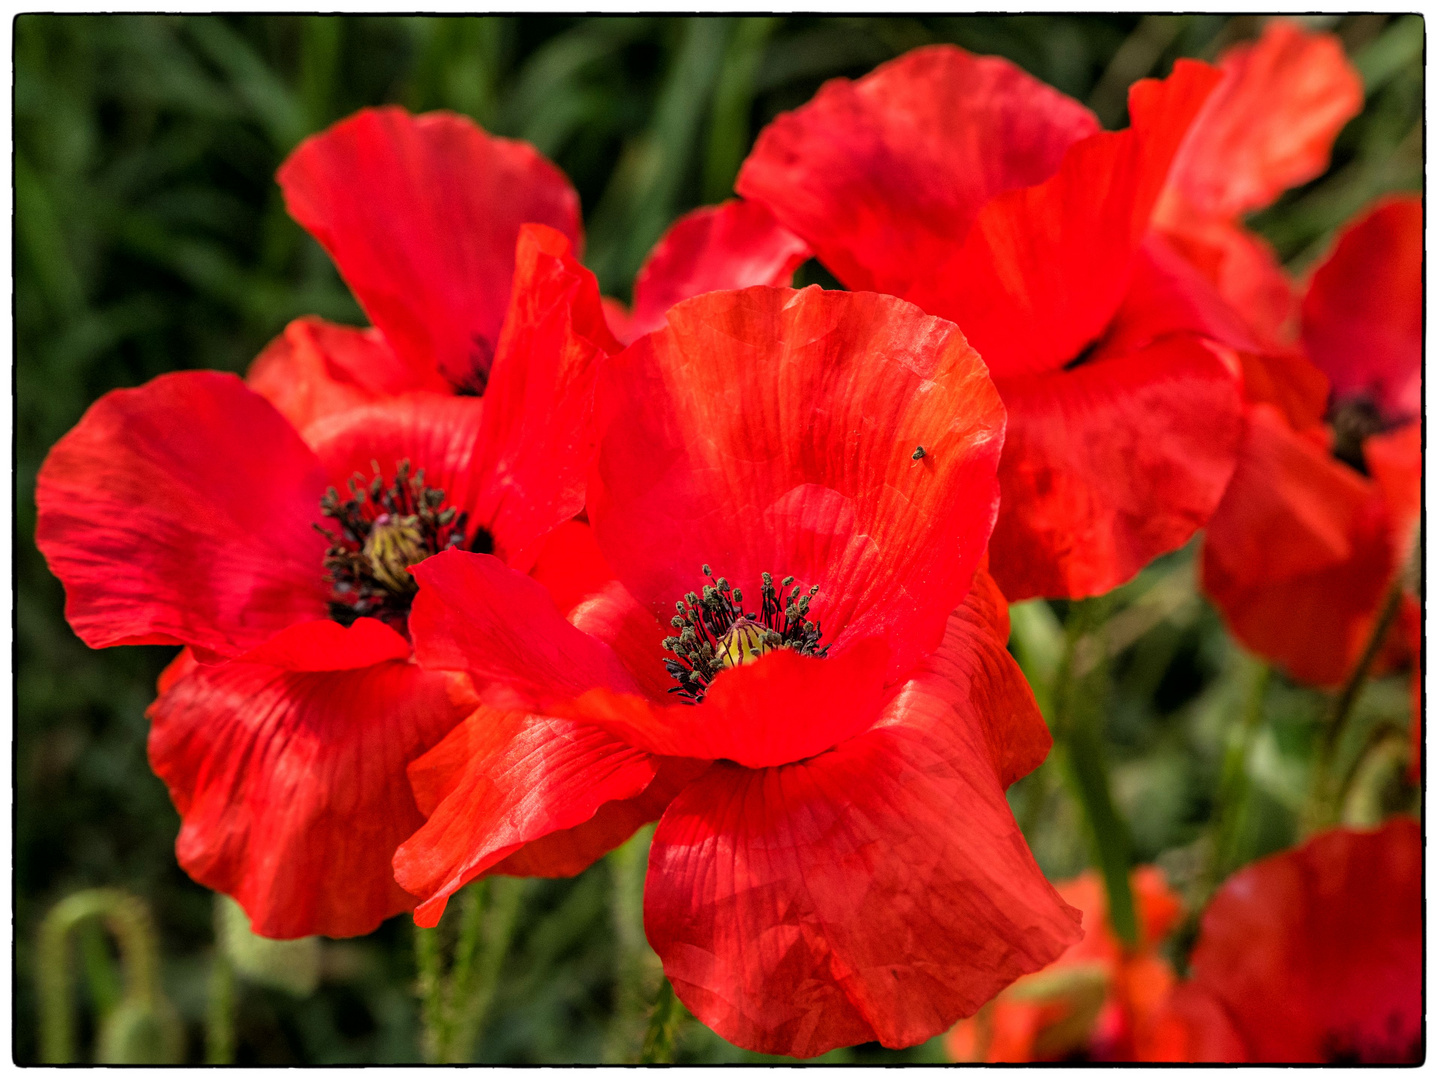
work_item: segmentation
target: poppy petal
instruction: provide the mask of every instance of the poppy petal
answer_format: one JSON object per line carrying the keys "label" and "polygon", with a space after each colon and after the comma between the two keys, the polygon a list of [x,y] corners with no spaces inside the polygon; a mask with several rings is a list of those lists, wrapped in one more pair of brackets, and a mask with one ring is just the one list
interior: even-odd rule
{"label": "poppy petal", "polygon": [[638,690],[634,680],[607,645],[571,626],[558,611],[549,592],[539,581],[510,569],[493,556],[449,550],[411,568],[419,587],[408,621],[418,662],[427,668],[470,673],[479,684],[496,683],[539,701],[578,695],[598,686],[626,693]]}
{"label": "poppy petal", "polygon": [[1291,428],[1269,406],[1255,405],[1249,409],[1240,455],[1230,485],[1208,525],[1201,556],[1201,587],[1217,606],[1234,636],[1251,650],[1281,665],[1295,679],[1320,685],[1338,685],[1359,651],[1392,570],[1390,518],[1372,484]]}
{"label": "poppy petal", "polygon": [[807,244],[787,229],[760,203],[731,199],[717,206],[699,207],[674,223],[650,253],[634,280],[632,311],[620,339],[626,343],[664,325],[666,311],[679,301],[708,292],[757,285],[790,286],[794,272],[811,254]]}
{"label": "poppy petal", "polygon": [[289,322],[283,333],[272,341],[252,363],[245,378],[248,385],[277,408],[298,431],[324,416],[412,390],[430,390],[448,394],[450,387],[432,368],[414,368],[401,362],[378,331],[333,324],[311,315]]}
{"label": "poppy petal", "polygon": [[449,896],[530,841],[588,822],[605,803],[637,797],[653,782],[657,766],[648,754],[632,749],[593,726],[481,707],[432,752],[436,759],[420,758],[414,765],[415,789],[427,803],[444,791],[425,823],[394,854],[394,872],[399,883],[423,901],[414,912],[417,925],[432,926],[438,922]]}
{"label": "poppy petal", "polygon": [[1292,346],[1298,338],[1299,298],[1292,282],[1268,242],[1239,223],[1195,214],[1169,190],[1155,211],[1155,225],[1167,242],[1206,278],[1265,346]]}
{"label": "poppy petal", "polygon": [[325,543],[313,528],[326,482],[321,464],[282,415],[233,375],[198,371],[163,375],[141,387],[106,393],[50,452],[37,478],[37,543],[67,593],[66,616],[75,632],[93,648],[124,644],[187,644],[225,656],[244,652],[292,624],[327,615],[322,563]]}
{"label": "poppy petal", "polygon": [[576,260],[564,235],[542,226],[525,224],[519,232],[513,293],[486,394],[486,408],[475,451],[480,487],[475,517],[493,532],[497,553],[518,570],[529,571],[547,532],[584,509],[585,477],[593,454],[593,385],[599,361],[621,348],[608,330],[594,276]]}
{"label": "poppy petal", "polygon": [[180,865],[199,883],[234,897],[249,914],[256,933],[277,939],[320,934],[337,937],[369,933],[385,918],[413,907],[414,900],[394,883],[389,858],[397,846],[423,823],[405,776],[405,765],[439,741],[473,704],[445,676],[424,672],[408,662],[391,660],[356,670],[296,671],[242,661],[200,667],[177,682],[151,708],[150,763],[169,789],[183,824],[175,847]]}
{"label": "poppy petal", "polygon": [[948,612],[962,600],[985,545],[995,503],[994,468],[1002,443],[1003,409],[979,359],[955,328],[891,296],[755,287],[700,296],[670,309],[667,328],[642,338],[605,366],[595,391],[600,445],[589,483],[589,516],[605,558],[632,595],[667,623],[677,600],[703,583],[701,566],[710,564],[757,604],[762,572],[795,577],[801,588],[819,587],[809,617],[824,626],[832,657],[866,636],[890,635],[892,676],[939,642]]}
{"label": "poppy petal", "polygon": [[564,523],[550,532],[541,548],[531,575],[548,589],[557,609],[562,613],[568,614],[583,601],[600,593],[613,582],[613,575],[599,550],[588,523],[575,520]]}
{"label": "poppy petal", "polygon": [[577,244],[581,235],[578,196],[562,173],[529,144],[491,136],[465,117],[443,111],[414,117],[398,107],[365,109],[301,143],[276,174],[290,213],[327,250],[371,320],[409,367],[438,371],[454,388],[482,391],[508,304],[518,231],[525,221],[552,225]]}
{"label": "poppy petal", "polygon": [[1173,169],[1171,183],[1199,212],[1229,219],[1268,206],[1284,191],[1321,175],[1328,167],[1332,145],[1342,127],[1363,108],[1363,84],[1336,35],[1307,32],[1290,20],[1272,19],[1259,40],[1230,47],[1217,62],[1224,76],[1195,122]]}
{"label": "poppy petal", "polygon": [[[979,681],[1025,691],[1006,703],[987,696],[956,706],[955,686],[942,674],[911,681],[889,706],[881,725],[817,757],[777,768],[750,770],[722,761],[681,792],[665,812],[654,837],[645,892],[645,928],[681,1001],[719,1035],[747,1049],[805,1057],[872,1039],[892,1047],[913,1045],[950,1027],[1019,976],[1048,964],[1079,938],[1079,914],[1066,906],[1038,871],[1004,800],[1000,769],[976,714],[1001,705],[1035,731],[1044,728],[1021,677],[999,673]],[[955,663],[987,668],[993,658],[972,656],[955,640]]]}
{"label": "poppy petal", "polygon": [[1423,851],[1418,822],[1399,816],[1372,833],[1338,828],[1315,836],[1302,846],[1269,857],[1240,870],[1222,886],[1204,914],[1190,964],[1195,984],[1218,1000],[1228,1013],[1254,1062],[1420,1062],[1423,1033]]}
{"label": "poppy petal", "polygon": [[1007,439],[999,474],[1003,496],[990,550],[991,572],[1011,601],[1040,596],[1073,598],[1101,594],[1129,579],[1157,555],[1181,547],[1214,512],[1232,475],[1242,432],[1241,404],[1235,374],[1203,340],[1179,333],[1129,355],[1098,359],[1067,371],[1026,379],[1001,380],[999,388],[1010,413]]}
{"label": "poppy petal", "polygon": [[1302,306],[1303,342],[1314,363],[1329,377],[1337,400],[1368,394],[1386,421],[1398,422],[1417,417],[1421,408],[1421,369],[1423,334],[1423,213],[1421,199],[1415,195],[1389,198],[1342,232],[1330,256],[1315,270]]}
{"label": "poppy petal", "polygon": [[787,649],[776,650],[751,663],[719,673],[698,708],[685,702],[656,706],[651,699],[601,688],[590,690],[572,702],[554,705],[555,711],[597,724],[625,742],[655,754],[708,760],[721,758],[756,768],[797,761],[833,747],[871,727],[880,715],[889,650],[883,639],[869,638],[830,660],[802,655]]}
{"label": "poppy petal", "polygon": [[930,313],[957,321],[996,377],[1004,378],[1056,369],[1071,361],[1099,337],[1119,307],[1171,163],[1186,130],[1220,76],[1212,67],[1181,58],[1167,80],[1139,80],[1129,91],[1130,129],[1095,134],[1069,148],[1058,171],[1043,183],[999,195],[984,205],[963,243],[929,264],[904,296]]}
{"label": "poppy petal", "polygon": [[883,291],[907,297],[911,288],[961,242],[982,206],[996,194],[1042,182],[1055,172],[1069,146],[1099,130],[1090,111],[1000,57],[977,57],[951,45],[915,49],[855,82],[834,78],[803,108],[779,116],[760,135],[735,184],[740,195],[765,204],[781,222],[811,244],[820,259],[849,289]]}
{"label": "poppy petal", "polygon": [[411,477],[423,470],[426,487],[443,490],[446,503],[468,513],[470,539],[484,523],[475,513],[480,484],[476,475],[475,446],[482,416],[488,406],[485,399],[418,392],[380,401],[321,418],[303,432],[325,467],[330,484],[343,494],[352,478],[362,490],[373,478],[376,464],[386,484],[393,483],[400,462],[409,461]]}

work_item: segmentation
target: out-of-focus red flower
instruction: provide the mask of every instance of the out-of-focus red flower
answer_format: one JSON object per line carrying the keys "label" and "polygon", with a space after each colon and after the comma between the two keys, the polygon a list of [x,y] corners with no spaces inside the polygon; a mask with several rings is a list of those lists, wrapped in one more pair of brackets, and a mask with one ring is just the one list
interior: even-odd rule
{"label": "out-of-focus red flower", "polygon": [[1268,244],[1241,223],[1241,216],[1270,205],[1283,191],[1319,176],[1328,166],[1333,142],[1344,125],[1363,108],[1363,84],[1335,35],[1307,31],[1293,21],[1276,17],[1267,23],[1259,40],[1231,46],[1217,60],[1224,77],[1194,122],[1177,157],[1155,215],[1155,226],[1213,283],[1268,349],[1285,354],[1298,333],[1298,297]]}
{"label": "out-of-focus red flower", "polygon": [[[517,234],[523,223],[547,224],[565,236],[579,253],[583,239],[578,196],[562,172],[528,144],[489,135],[466,117],[440,111],[415,116],[396,106],[362,110],[301,143],[277,174],[290,213],[326,248],[374,326],[368,329],[339,326],[311,316],[297,320],[260,355],[247,380],[300,429],[329,412],[413,390],[482,394],[487,384],[510,294]],[[676,223],[656,247],[636,281],[634,313],[607,299],[606,310],[615,334],[625,342],[661,324],[668,305],[704,290],[758,284],[787,284],[808,250],[760,207],[732,202],[695,211]]]}
{"label": "out-of-focus red flower", "polygon": [[1107,918],[1107,900],[1101,877],[1093,870],[1056,887],[1063,899],[1083,913],[1084,938],[1042,971],[1019,979],[973,1017],[962,1021],[948,1034],[946,1043],[951,1059],[958,1061],[1021,1062],[1056,1060],[1132,1061],[1139,1046],[1151,1037],[1152,1024],[1175,981],[1173,970],[1157,951],[1181,915],[1181,905],[1156,867],[1143,867],[1132,872],[1131,881],[1140,919],[1140,941],[1130,949],[1113,933]]}
{"label": "out-of-focus red flower", "polygon": [[1130,578],[1153,557],[1182,545],[1208,519],[1231,475],[1241,426],[1237,364],[1225,344],[1230,328],[1212,286],[1168,250],[1149,224],[1175,155],[1220,75],[1207,65],[1181,59],[1168,80],[1143,80],[1130,89],[1130,129],[1103,133],[1089,110],[996,57],[976,57],[950,45],[914,50],[856,82],[832,79],[807,106],[779,117],[761,134],[735,185],[743,197],[766,205],[848,288],[892,293],[959,324],[988,366],[1009,413],[1008,433],[1000,474],[1003,496],[991,554],[993,573],[1008,597],[1097,595]]}
{"label": "out-of-focus red flower", "polygon": [[1299,847],[1256,862],[1233,875],[1218,891],[1202,918],[1198,940],[1191,957],[1191,979],[1177,989],[1169,1005],[1165,1043],[1149,1060],[1275,1063],[1415,1063],[1421,1060],[1423,943],[1422,844],[1417,821],[1400,816],[1374,832],[1340,828],[1317,835]]}
{"label": "out-of-focus red flower", "polygon": [[[1317,268],[1303,303],[1302,340],[1334,385],[1327,407],[1328,426],[1296,427],[1291,416],[1262,401],[1250,405],[1238,468],[1208,527],[1202,554],[1202,585],[1242,644],[1281,665],[1294,678],[1321,685],[1339,685],[1348,674],[1371,633],[1386,588],[1411,549],[1419,508],[1421,435],[1415,413],[1421,360],[1422,268],[1421,204],[1415,196],[1388,199],[1343,231],[1331,255]],[[1402,634],[1393,636],[1382,662],[1402,661],[1407,644]],[[1416,600],[1407,595],[1399,619],[1417,620]]]}
{"label": "out-of-focus red flower", "polygon": [[433,814],[396,855],[397,880],[422,898],[415,920],[432,926],[453,891],[555,830],[585,826],[611,842],[660,812],[645,889],[645,928],[681,1001],[724,1038],[755,1050],[803,1056],[870,1040],[906,1047],[947,1028],[1020,975],[1045,965],[1078,937],[1077,918],[1041,876],[1003,799],[1003,788],[1041,762],[1051,741],[1020,672],[1006,651],[1007,607],[980,565],[995,513],[1004,410],[980,360],[953,325],[884,295],[759,287],[704,295],[671,308],[666,325],[605,364],[595,396],[600,445],[589,481],[589,521],[616,581],[565,619],[537,585],[488,556],[449,552],[415,569],[421,586],[412,617],[418,658],[427,668],[469,672],[487,702],[510,717],[502,736],[462,727],[410,770]]}
{"label": "out-of-focus red flower", "polygon": [[[150,759],[181,813],[178,861],[199,883],[236,897],[266,937],[360,934],[415,902],[392,879],[390,855],[423,821],[406,779],[405,765],[433,746],[477,704],[463,680],[417,668],[407,638],[413,564],[444,549],[489,551],[518,573],[572,561],[556,544],[584,552],[583,526],[555,528],[580,512],[593,444],[592,391],[597,359],[619,348],[605,325],[594,278],[573,259],[567,238],[544,225],[521,228],[514,277],[484,399],[419,390],[323,413],[301,432],[268,401],[233,376],[212,372],[180,372],[103,397],[51,451],[39,474],[37,543],[67,591],[67,619],[91,647],[144,643],[188,646],[163,677],[151,714]],[[377,335],[311,322],[290,329],[298,352],[329,335],[394,360]],[[573,600],[578,588],[570,581],[557,591]]]}

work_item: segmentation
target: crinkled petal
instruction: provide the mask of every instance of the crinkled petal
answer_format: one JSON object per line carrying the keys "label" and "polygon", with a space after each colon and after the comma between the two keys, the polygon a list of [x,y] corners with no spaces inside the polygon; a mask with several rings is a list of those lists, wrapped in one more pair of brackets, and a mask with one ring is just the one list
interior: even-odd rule
{"label": "crinkled petal", "polygon": [[493,532],[497,554],[520,570],[529,571],[548,532],[584,509],[585,479],[593,453],[593,385],[599,362],[620,348],[607,327],[595,278],[576,259],[565,236],[540,225],[526,225],[520,230],[513,292],[485,398],[486,408],[476,448],[476,467],[482,482],[475,516]]}
{"label": "crinkled petal", "polygon": [[389,859],[397,846],[424,823],[406,781],[405,766],[440,740],[473,704],[448,676],[426,673],[408,662],[392,660],[355,670],[301,672],[241,661],[199,667],[178,681],[151,707],[150,762],[169,790],[183,822],[175,850],[181,866],[201,884],[234,897],[248,913],[257,934],[281,939],[317,934],[339,937],[369,933],[385,918],[411,908],[415,901],[394,882]]}
{"label": "crinkled petal", "polygon": [[854,83],[841,78],[827,82],[808,105],[780,116],[761,133],[735,184],[740,195],[765,204],[785,225],[807,241],[824,264],[848,287],[905,295],[961,242],[986,201],[1003,192],[1039,183],[1055,172],[1069,146],[1099,130],[1090,111],[1000,57],[977,57],[949,44],[912,50]]}
{"label": "crinkled petal", "polygon": [[1421,408],[1421,378],[1423,310],[1423,208],[1419,196],[1399,196],[1384,201],[1342,232],[1330,256],[1315,270],[1302,306],[1303,340],[1311,359],[1329,378],[1338,401],[1357,396],[1369,396],[1387,422],[1401,422],[1417,417]]}
{"label": "crinkled petal", "polygon": [[1073,598],[1101,594],[1129,579],[1157,555],[1181,547],[1216,509],[1233,472],[1242,428],[1238,383],[1230,367],[1203,340],[1179,333],[1129,355],[1097,359],[1074,369],[1026,379],[1002,380],[999,387],[1009,411],[1009,426],[1000,472],[1002,502],[990,549],[991,571],[1011,601],[1040,596]]}
{"label": "crinkled petal", "polygon": [[458,389],[483,390],[508,304],[518,230],[527,221],[553,226],[577,244],[581,236],[578,196],[562,173],[527,143],[490,136],[465,117],[443,111],[414,117],[397,106],[363,110],[299,144],[277,173],[290,214],[325,247],[376,327],[408,366],[437,372]]}
{"label": "crinkled petal", "polygon": [[656,245],[635,277],[632,310],[618,337],[626,343],[665,324],[665,312],[677,302],[708,292],[757,285],[790,286],[795,269],[812,254],[807,244],[783,226],[761,203],[730,199],[720,205],[701,207],[679,218]]}
{"label": "crinkled petal", "polygon": [[529,842],[589,821],[606,802],[636,798],[653,782],[657,766],[651,756],[627,746],[595,727],[560,720],[480,707],[428,756],[416,762],[412,774],[420,801],[434,805],[424,825],[400,846],[394,857],[395,875],[400,884],[423,901],[414,912],[417,924],[435,926],[451,894]]}
{"label": "crinkled petal", "polygon": [[1341,41],[1333,34],[1307,32],[1290,20],[1276,18],[1268,23],[1260,40],[1230,47],[1217,62],[1224,76],[1194,124],[1173,169],[1171,183],[1201,212],[1228,219],[1270,205],[1283,191],[1317,177],[1328,168],[1332,145],[1342,127],[1363,108],[1363,81],[1345,55]]}
{"label": "crinkled petal", "polygon": [[410,366],[400,359],[377,330],[337,325],[311,315],[289,322],[283,333],[272,341],[252,363],[245,379],[248,385],[278,409],[301,432],[309,425],[324,416],[412,390],[430,390],[448,394],[450,387],[431,366]]}
{"label": "crinkled petal", "polygon": [[1170,78],[1135,82],[1128,97],[1132,126],[1125,131],[1096,133],[1070,147],[1056,173],[1043,183],[998,195],[983,207],[964,241],[942,259],[921,264],[923,273],[903,295],[928,312],[957,322],[997,379],[1054,370],[1077,358],[1085,347],[1097,341],[1121,304],[1173,157],[1189,125],[1220,75],[1199,62],[1179,59]]}
{"label": "crinkled petal", "polygon": [[1289,427],[1272,408],[1260,405],[1250,408],[1238,463],[1227,491],[1209,523],[1201,554],[1202,589],[1223,615],[1231,632],[1249,649],[1277,663],[1299,681],[1335,686],[1344,679],[1361,646],[1393,569],[1389,515],[1372,484]]}
{"label": "crinkled petal", "polygon": [[[652,844],[645,896],[646,931],[678,996],[699,1019],[730,1041],[751,1050],[808,1057],[838,1046],[876,1040],[894,1048],[923,1041],[974,1011],[1016,978],[1049,963],[1080,937],[1078,913],[1065,905],[1036,867],[1004,801],[1002,775],[1015,771],[984,728],[1008,724],[1030,742],[1047,744],[1047,732],[1018,669],[1000,646],[984,653],[969,648],[955,624],[983,625],[973,614],[955,616],[936,670],[908,683],[890,704],[880,726],[817,757],[777,768],[751,770],[720,762],[678,795],[662,818]],[[986,688],[964,698],[963,686]]]}
{"label": "crinkled petal", "polygon": [[326,481],[321,464],[282,415],[234,376],[210,371],[162,375],[144,386],[105,394],[51,451],[39,472],[37,543],[67,591],[66,617],[77,634],[92,647],[126,644],[186,644],[230,657],[248,650],[293,623],[325,617],[327,600],[322,564],[325,542],[313,529]]}
{"label": "crinkled petal", "polygon": [[1190,963],[1195,985],[1215,997],[1231,1017],[1252,1062],[1419,1062],[1423,1054],[1423,848],[1417,821],[1397,816],[1375,832],[1335,829],[1315,836],[1305,844],[1251,864],[1224,883],[1205,912]]}
{"label": "crinkled petal", "polygon": [[756,288],[697,297],[671,309],[667,328],[642,338],[605,366],[595,393],[600,446],[589,484],[589,516],[605,558],[631,593],[667,624],[677,600],[706,583],[700,567],[708,563],[757,606],[762,572],[794,576],[802,589],[819,588],[808,618],[821,623],[833,658],[858,639],[890,635],[892,676],[939,642],[947,613],[963,598],[988,537],[996,492],[993,473],[1002,443],[1003,409],[981,362],[954,327],[894,298],[875,294]]}

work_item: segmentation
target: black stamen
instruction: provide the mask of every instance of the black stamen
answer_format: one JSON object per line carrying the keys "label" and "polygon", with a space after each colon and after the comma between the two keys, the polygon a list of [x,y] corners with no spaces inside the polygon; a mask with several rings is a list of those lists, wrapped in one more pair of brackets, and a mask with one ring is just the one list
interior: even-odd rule
{"label": "black stamen", "polygon": [[820,644],[822,628],[805,617],[819,586],[812,586],[805,595],[792,576],[785,577],[780,585],[793,591],[783,600],[769,572],[761,575],[759,612],[744,613],[742,590],[732,589],[726,577],[715,580],[707,563],[702,569],[710,584],[702,586],[702,596],[691,591],[677,605],[670,625],[681,633],[665,638],[662,646],[677,659],[664,659],[665,669],[678,683],[670,691],[697,705],[719,672],[775,649],[787,648],[808,656],[825,657],[829,646]]}
{"label": "black stamen", "polygon": [[331,618],[348,627],[359,617],[379,618],[403,633],[407,631],[407,616],[417,587],[407,568],[440,551],[457,548],[487,553],[493,551],[493,538],[486,529],[477,529],[466,545],[466,514],[453,507],[444,508],[444,491],[425,486],[423,469],[411,476],[409,460],[398,462],[393,483],[386,487],[377,462],[371,462],[376,475],[367,485],[358,474],[347,483],[351,498],[342,501],[332,486],[321,499],[321,514],[336,521],[337,532],[316,523],[315,528],[330,541],[322,563],[332,588],[329,610]]}

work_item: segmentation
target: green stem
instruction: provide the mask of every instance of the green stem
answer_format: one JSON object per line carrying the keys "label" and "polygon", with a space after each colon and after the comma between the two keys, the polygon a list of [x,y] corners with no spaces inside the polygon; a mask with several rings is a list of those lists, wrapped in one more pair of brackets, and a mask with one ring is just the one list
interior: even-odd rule
{"label": "green stem", "polygon": [[1105,883],[1110,924],[1122,941],[1131,946],[1138,944],[1137,921],[1129,876],[1132,858],[1128,830],[1113,801],[1103,746],[1101,705],[1107,676],[1107,664],[1098,662],[1081,677],[1076,668],[1076,656],[1079,645],[1091,627],[1101,656],[1106,656],[1101,630],[1111,602],[1107,596],[1078,602],[1068,618],[1064,653],[1058,668],[1052,700],[1054,714],[1051,724],[1056,743],[1061,746],[1067,777],[1087,821],[1093,852]]}
{"label": "green stem", "polygon": [[71,1063],[75,1059],[74,1030],[69,980],[71,931],[87,920],[101,919],[116,937],[125,978],[124,1005],[145,1011],[156,1018],[165,1004],[161,999],[158,972],[158,942],[148,909],[140,899],[116,889],[100,888],[80,891],[55,904],[40,926],[36,961],[37,990],[40,1015],[42,1062],[53,1064]]}
{"label": "green stem", "polygon": [[420,1000],[421,1040],[421,1054],[425,1061],[431,1063],[437,1062],[445,1042],[443,1027],[443,992],[438,928],[427,928],[415,926],[414,944],[417,978],[416,992]]}
{"label": "green stem", "polygon": [[213,953],[205,1025],[205,1064],[233,1064],[235,1045],[235,975],[233,965],[225,947],[224,936],[225,911],[223,894],[216,893],[214,906],[215,947]]}
{"label": "green stem", "polygon": [[1402,599],[1405,574],[1401,569],[1391,580],[1378,615],[1357,661],[1333,702],[1323,724],[1310,792],[1310,799],[1305,818],[1305,833],[1311,833],[1330,824],[1334,819],[1335,809],[1330,781],[1335,756],[1355,704],[1367,680],[1373,664],[1395,619]]}
{"label": "green stem", "polygon": [[668,978],[663,978],[661,982],[657,998],[651,1010],[640,1057],[640,1064],[674,1063],[677,1035],[685,1017],[686,1012],[674,993]]}
{"label": "green stem", "polygon": [[1252,662],[1251,684],[1242,723],[1229,731],[1217,792],[1217,809],[1214,817],[1206,867],[1201,879],[1204,895],[1209,894],[1225,876],[1232,863],[1232,851],[1247,803],[1248,789],[1247,763],[1256,735],[1262,724],[1265,698],[1271,678],[1271,667],[1266,663]]}
{"label": "green stem", "polygon": [[[451,994],[453,1017],[449,1062],[467,1062],[472,1058],[478,1037],[494,999],[504,961],[508,954],[528,884],[527,879],[496,877],[486,880],[488,894],[477,896],[474,907],[483,917],[474,919],[477,930],[477,947],[466,944],[468,926],[462,927],[461,944],[462,952],[458,952]],[[463,967],[458,961],[464,956]]]}

